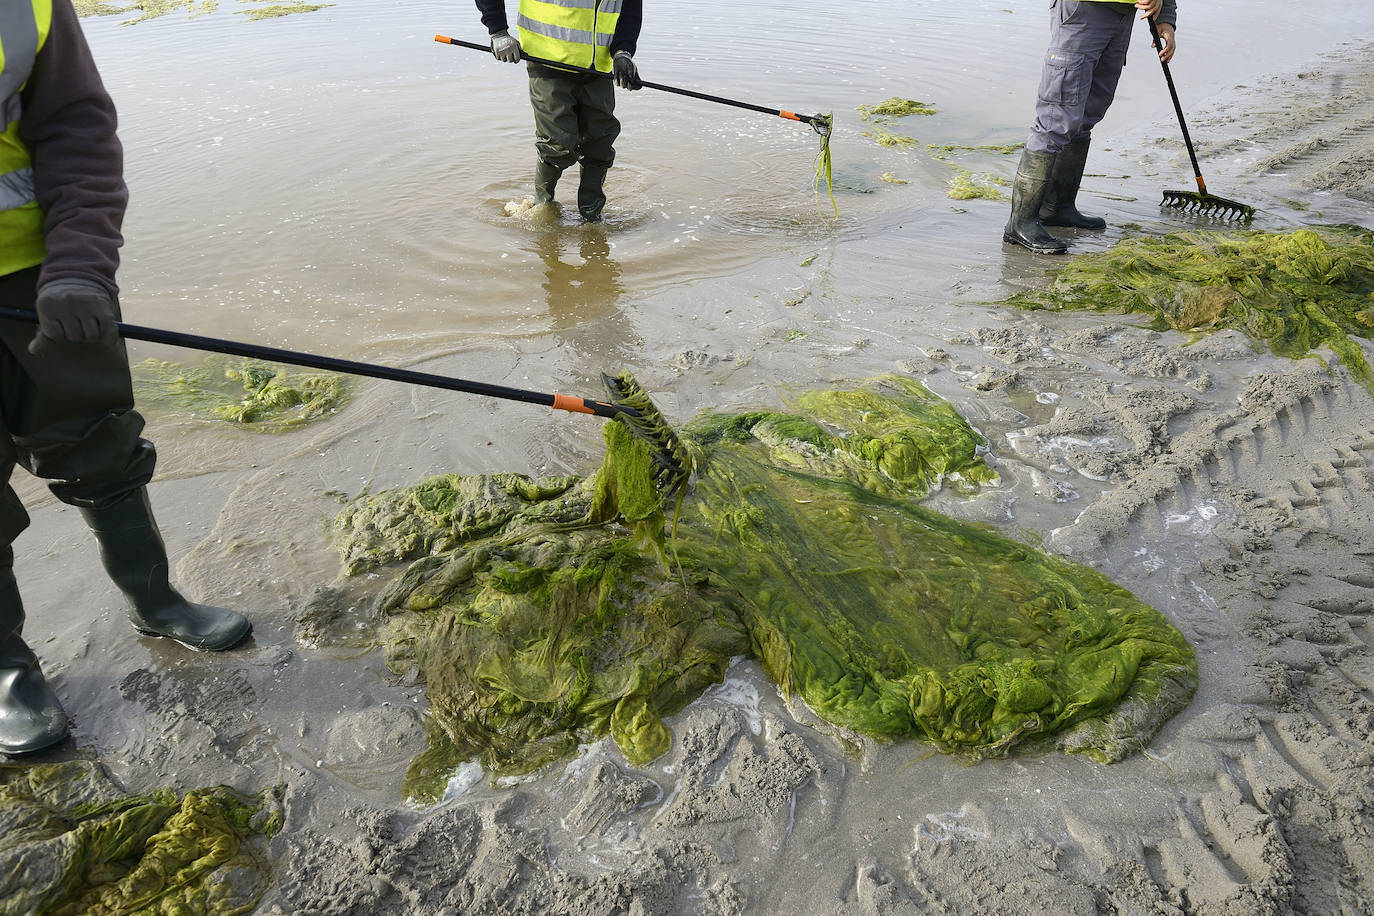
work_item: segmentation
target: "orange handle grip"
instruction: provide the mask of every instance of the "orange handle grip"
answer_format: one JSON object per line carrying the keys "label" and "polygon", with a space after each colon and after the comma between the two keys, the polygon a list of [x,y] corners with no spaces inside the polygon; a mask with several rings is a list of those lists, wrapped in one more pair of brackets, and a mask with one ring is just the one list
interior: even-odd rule
{"label": "orange handle grip", "polygon": [[585,401],[582,397],[572,396],[555,393],[553,396],[552,408],[566,411],[593,414],[594,410],[586,405]]}

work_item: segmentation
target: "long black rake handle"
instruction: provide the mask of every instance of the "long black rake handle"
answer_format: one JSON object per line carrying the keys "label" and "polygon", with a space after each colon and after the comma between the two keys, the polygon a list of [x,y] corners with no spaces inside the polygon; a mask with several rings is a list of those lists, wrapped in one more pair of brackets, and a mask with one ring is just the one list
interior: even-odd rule
{"label": "long black rake handle", "polygon": [[[833,126],[830,116],[798,114],[794,112],[766,107],[677,87],[640,80],[642,86],[707,101],[723,104],[805,123],[821,134],[828,134]],[[564,70],[571,70],[600,77],[610,78],[612,74],[589,68],[585,68],[528,55],[522,49],[521,54],[522,59]],[[435,41],[490,53],[490,46],[465,41],[442,35],[435,35]]]}
{"label": "long black rake handle", "polygon": [[[1195,175],[1195,179],[1200,193],[1207,195],[1208,193],[1194,149],[1184,115],[1168,63],[1161,59],[1161,63],[1166,81],[1172,100]],[[1151,33],[1154,47],[1157,52],[1162,50],[1163,45],[1161,37],[1153,18],[1146,18]]]}
{"label": "long black rake handle", "polygon": [[[122,337],[144,341],[329,371],[381,379],[535,404],[568,411],[610,417],[633,411],[613,403],[554,393],[543,393],[427,373],[317,355],[307,353],[118,322],[117,327]],[[0,318],[37,324],[36,312],[0,306]]]}

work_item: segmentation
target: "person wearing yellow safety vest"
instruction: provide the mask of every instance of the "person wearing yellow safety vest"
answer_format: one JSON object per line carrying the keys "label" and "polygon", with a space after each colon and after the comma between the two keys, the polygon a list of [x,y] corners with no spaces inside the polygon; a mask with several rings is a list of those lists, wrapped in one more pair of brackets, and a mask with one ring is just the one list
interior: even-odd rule
{"label": "person wearing yellow safety vest", "polygon": [[475,0],[483,22],[490,32],[492,53],[500,61],[518,63],[524,55],[608,74],[610,78],[529,62],[527,66],[536,133],[535,203],[552,203],[561,173],[575,163],[581,163],[577,206],[584,220],[600,221],[605,203],[604,179],[615,158],[614,143],[621,129],[614,112],[614,84],[629,91],[642,87],[634,57],[642,21],[642,0],[518,0],[518,38],[510,36],[504,0]]}
{"label": "person wearing yellow safety vest", "polygon": [[1075,204],[1089,149],[1092,129],[1102,119],[1113,100],[1126,57],[1137,9],[1141,18],[1154,18],[1163,45],[1158,55],[1167,63],[1175,52],[1176,0],[1053,0],[1051,18],[1051,42],[1044,61],[1034,121],[1013,182],[1012,211],[1004,232],[1004,242],[1016,244],[1038,253],[1063,254],[1068,247],[1044,227],[1061,226],[1085,229],[1105,229],[1105,219],[1081,214]]}
{"label": "person wearing yellow safety vest", "polygon": [[145,486],[153,474],[156,450],[140,435],[145,421],[135,410],[128,361],[116,324],[120,317],[115,278],[127,195],[115,110],[98,73],[70,0],[0,0],[0,109],[4,124],[0,139],[0,306],[36,312],[37,332],[32,322],[0,319],[0,569],[0,753],[19,754],[41,750],[66,738],[69,726],[64,710],[21,634],[25,615],[13,570],[13,542],[30,520],[9,480],[16,463],[45,480],[58,500],[76,507],[95,534],[104,567],[129,602],[132,622],[145,635],[168,636],[194,649],[221,650],[241,642],[251,628],[247,619],[232,611],[189,603],[169,585],[167,554],[151,513]]}

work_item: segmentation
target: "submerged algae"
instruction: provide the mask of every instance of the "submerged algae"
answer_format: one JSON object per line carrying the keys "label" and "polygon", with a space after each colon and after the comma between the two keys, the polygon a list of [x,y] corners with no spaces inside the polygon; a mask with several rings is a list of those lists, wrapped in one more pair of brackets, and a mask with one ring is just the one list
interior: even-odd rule
{"label": "submerged algae", "polygon": [[891,97],[877,104],[862,104],[857,107],[861,119],[867,121],[882,122],[912,115],[933,115],[937,112],[932,103],[923,102],[899,97]]}
{"label": "submerged algae", "polygon": [[[1007,180],[996,176],[984,175],[976,175],[968,170],[960,168],[955,176],[949,182],[947,196],[957,200],[977,199],[1008,200],[1008,195],[1001,189],[1010,184]],[[980,182],[980,178],[987,179]]]}
{"label": "submerged algae", "polygon": [[1196,332],[1234,328],[1267,345],[1274,354],[1290,358],[1306,357],[1323,344],[1330,346],[1355,378],[1374,394],[1374,375],[1356,338],[1374,339],[1374,231],[1358,226],[1311,226],[1288,233],[1253,231],[1201,231],[1125,239],[1106,251],[1079,255],[1062,270],[1047,290],[1016,294],[1005,302],[1024,308],[1136,312],[1152,315],[1154,328]]}
{"label": "submerged algae", "polygon": [[[74,7],[79,17],[114,15],[132,13],[138,14],[120,24],[131,25],[166,15],[177,10],[185,10],[191,18],[216,11],[220,0],[111,0],[73,0]],[[238,11],[239,15],[255,20],[280,17],[297,13],[311,12],[335,5],[331,3],[318,4],[295,0],[284,4],[261,5]],[[268,0],[238,0],[245,4],[251,3],[264,4]]]}
{"label": "submerged algae", "polygon": [[132,367],[136,403],[188,411],[193,414],[211,417],[263,431],[283,431],[327,417],[346,404],[350,396],[350,387],[346,377],[332,373],[297,373],[278,365],[212,356],[203,365],[194,367],[171,362],[149,359]]}
{"label": "submerged algae", "polygon": [[265,891],[271,871],[264,851],[252,838],[272,836],[281,828],[282,809],[274,791],[250,798],[223,787],[178,793],[166,789],[135,796],[120,792],[94,763],[74,761],[51,765],[0,765],[0,898],[5,912],[47,914],[199,913],[220,916],[250,912]]}
{"label": "submerged algae", "polygon": [[[629,514],[618,500],[632,489],[606,483],[648,457],[608,424],[608,459],[595,480],[540,482],[514,475],[444,478],[363,500],[338,518],[346,558],[423,555],[383,595],[380,637],[396,666],[413,666],[427,684],[431,748],[411,766],[406,792],[419,800],[435,799],[456,764],[476,756],[495,774],[525,773],[609,732],[635,765],[654,759],[672,743],[662,719],[692,700],[739,654],[755,655],[783,689],[834,723],[877,738],[917,737],[974,757],[1005,753],[1019,744],[1057,740],[1062,747],[1109,762],[1143,746],[1166,718],[1186,703],[1197,683],[1191,648],[1162,616],[1095,572],[915,504],[945,479],[969,488],[997,480],[982,458],[983,441],[953,409],[912,380],[891,377],[852,391],[809,392],[791,410],[707,415],[681,431],[697,465],[697,478],[664,534],[661,507],[637,497]],[[420,535],[405,513],[424,494],[444,511],[424,519]],[[387,548],[389,528],[399,531],[398,546]]]}

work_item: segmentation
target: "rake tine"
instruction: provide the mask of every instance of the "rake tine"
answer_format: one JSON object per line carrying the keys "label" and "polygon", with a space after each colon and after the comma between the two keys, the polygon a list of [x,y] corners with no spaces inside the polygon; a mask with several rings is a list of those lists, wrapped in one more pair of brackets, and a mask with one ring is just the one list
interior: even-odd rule
{"label": "rake tine", "polygon": [[627,371],[617,376],[602,375],[602,379],[611,403],[617,410],[616,416],[631,432],[649,445],[654,467],[652,475],[656,487],[663,496],[675,496],[685,488],[693,471],[693,463],[689,452],[645,391]]}

